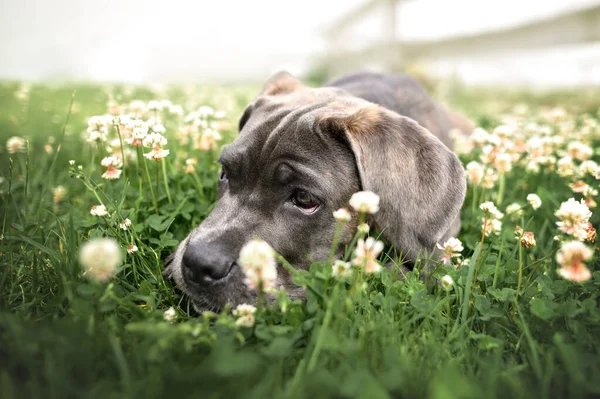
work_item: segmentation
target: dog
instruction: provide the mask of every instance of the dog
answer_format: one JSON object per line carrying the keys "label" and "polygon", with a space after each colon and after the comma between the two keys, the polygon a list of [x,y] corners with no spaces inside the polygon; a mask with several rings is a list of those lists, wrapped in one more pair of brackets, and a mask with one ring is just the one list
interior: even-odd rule
{"label": "dog", "polygon": [[[434,101],[414,78],[403,74],[385,75],[365,72],[345,76],[320,88],[307,87],[287,72],[280,72],[268,80],[255,100],[245,108],[239,122],[239,138],[223,148],[219,161],[222,167],[218,181],[218,200],[213,210],[199,227],[193,230],[166,262],[165,275],[173,279],[179,288],[190,297],[196,310],[220,310],[227,304],[256,303],[256,293],[245,287],[242,269],[236,264],[241,247],[255,237],[267,242],[295,268],[307,269],[313,261],[327,261],[337,224],[332,212],[347,206],[352,193],[369,189],[380,196],[380,209],[368,222],[381,232],[384,241],[401,252],[409,264],[415,261],[418,255],[435,251],[436,244],[457,233],[460,228],[459,213],[465,196],[466,184],[463,166],[451,149],[450,130],[456,127],[457,116]],[[290,274],[280,266],[276,286],[283,286],[292,299],[304,297],[304,291],[292,283]],[[336,257],[340,256],[356,231],[358,218],[356,214],[341,232]]]}

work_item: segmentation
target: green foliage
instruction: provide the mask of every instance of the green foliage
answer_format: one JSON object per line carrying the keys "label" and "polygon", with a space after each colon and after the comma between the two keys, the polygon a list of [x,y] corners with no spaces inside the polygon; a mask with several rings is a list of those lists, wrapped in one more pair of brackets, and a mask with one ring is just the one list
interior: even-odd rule
{"label": "green foliage", "polygon": [[[600,394],[600,358],[598,351],[600,270],[589,281],[579,284],[561,279],[556,273],[555,210],[572,195],[564,180],[552,173],[524,174],[522,169],[507,173],[503,204],[517,201],[524,204],[527,193],[537,192],[544,204],[538,211],[527,210],[519,224],[536,235],[537,245],[519,254],[519,244],[512,233],[516,223],[506,221],[500,234],[481,241],[481,202],[498,197],[497,189],[481,192],[470,188],[461,217],[463,225],[460,237],[470,262],[461,266],[419,263],[415,270],[405,274],[397,265],[373,275],[337,280],[328,264],[316,263],[307,271],[294,271],[294,283],[307,288],[307,302],[293,301],[281,290],[273,303],[258,309],[254,328],[237,327],[231,312],[195,314],[186,298],[162,277],[162,261],[190,231],[206,217],[215,202],[218,148],[201,152],[177,140],[174,132],[181,121],[175,114],[165,116],[171,154],[166,160],[164,177],[160,162],[148,164],[150,179],[142,163],[125,163],[124,178],[112,181],[101,179],[100,150],[80,138],[89,116],[104,113],[109,98],[124,103],[134,99],[168,98],[192,109],[204,104],[227,109],[229,126],[223,127],[224,143],[235,138],[236,119],[254,92],[248,89],[203,87],[191,91],[175,87],[161,94],[146,88],[81,86],[77,90],[72,107],[70,87],[32,86],[24,100],[14,97],[23,87],[14,83],[0,84],[0,143],[15,135],[28,138],[28,151],[0,156],[1,235],[0,252],[0,398],[25,397],[251,397],[350,397],[373,398],[404,397],[456,398],[507,397],[588,397]],[[114,237],[123,248],[135,244],[139,250],[126,256],[115,277],[105,284],[86,278],[78,261],[78,248],[92,237]],[[500,121],[496,94],[462,97],[457,101],[488,128]],[[91,216],[88,210],[102,201],[110,212],[106,217]],[[60,184],[66,188],[64,199],[54,202],[52,190]],[[186,158],[194,156],[198,162],[193,173],[184,173]],[[446,292],[438,282],[445,275],[451,275],[454,286]],[[163,312],[172,306],[177,310],[174,322],[165,321]],[[127,217],[133,224],[126,232],[117,226]],[[600,269],[597,257],[587,265],[592,271]],[[44,150],[50,136],[55,137],[50,154]],[[535,97],[526,97],[533,108],[540,105]],[[150,180],[158,208],[148,190]],[[171,201],[163,183],[166,175]],[[598,214],[591,221],[598,226]]]}

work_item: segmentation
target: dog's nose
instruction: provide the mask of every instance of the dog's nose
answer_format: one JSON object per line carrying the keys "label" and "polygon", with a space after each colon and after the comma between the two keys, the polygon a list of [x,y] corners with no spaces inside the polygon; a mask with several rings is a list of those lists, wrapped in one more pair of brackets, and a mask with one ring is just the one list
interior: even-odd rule
{"label": "dog's nose", "polygon": [[231,256],[216,245],[210,245],[195,243],[188,245],[182,257],[182,263],[184,271],[186,277],[194,282],[201,284],[209,284],[214,281],[219,280],[227,276],[233,268],[235,261]]}

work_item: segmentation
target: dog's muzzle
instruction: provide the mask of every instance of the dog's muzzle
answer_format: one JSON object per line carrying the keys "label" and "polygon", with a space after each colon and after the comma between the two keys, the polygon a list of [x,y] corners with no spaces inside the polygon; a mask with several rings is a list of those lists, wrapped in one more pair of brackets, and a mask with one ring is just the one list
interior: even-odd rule
{"label": "dog's muzzle", "polygon": [[226,278],[231,272],[236,265],[236,259],[232,257],[230,251],[226,251],[217,243],[190,242],[187,246],[182,258],[182,271],[184,279],[189,283],[206,287],[210,286]]}

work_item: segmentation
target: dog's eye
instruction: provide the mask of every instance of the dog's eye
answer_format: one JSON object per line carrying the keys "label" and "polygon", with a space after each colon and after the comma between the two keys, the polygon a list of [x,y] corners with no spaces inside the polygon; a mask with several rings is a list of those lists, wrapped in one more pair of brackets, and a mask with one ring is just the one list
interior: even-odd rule
{"label": "dog's eye", "polygon": [[310,193],[304,190],[296,189],[291,199],[292,203],[306,213],[312,213],[316,211],[319,206],[318,200]]}
{"label": "dog's eye", "polygon": [[226,182],[228,179],[226,172],[223,170],[222,170],[219,176],[219,182]]}

